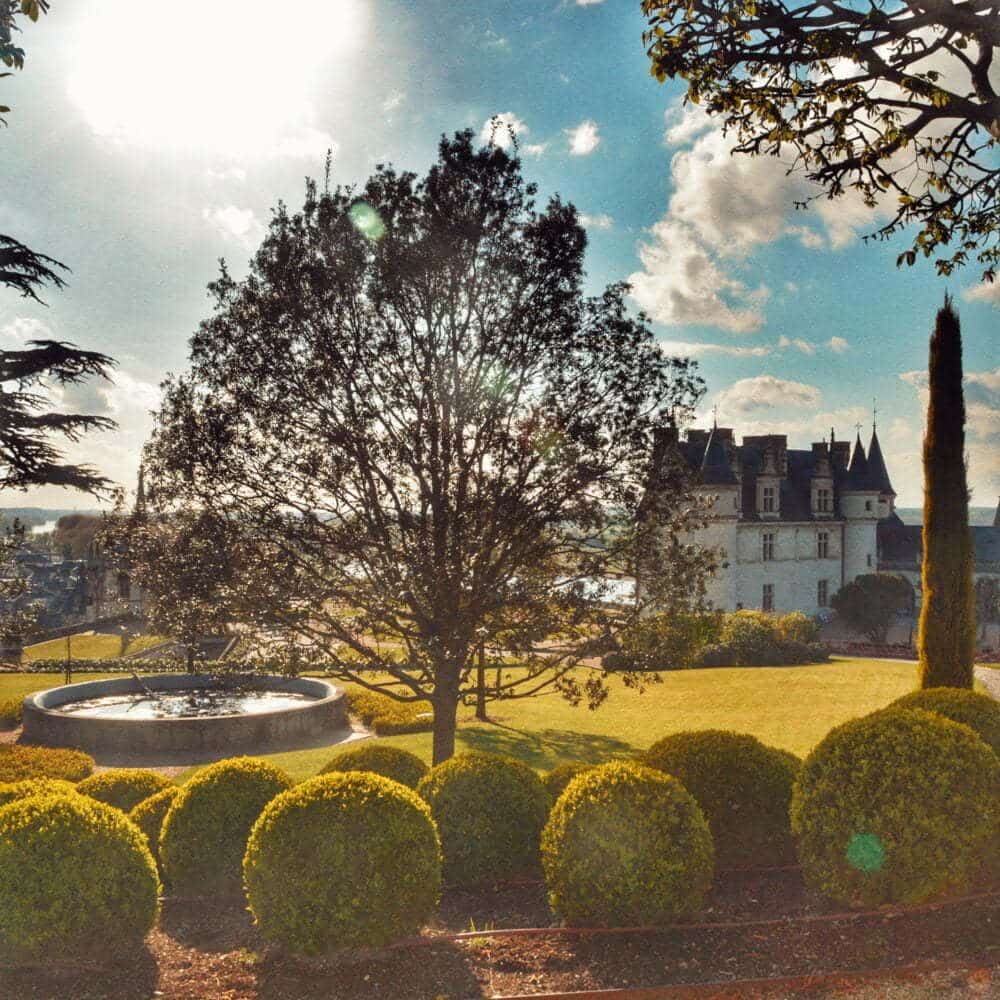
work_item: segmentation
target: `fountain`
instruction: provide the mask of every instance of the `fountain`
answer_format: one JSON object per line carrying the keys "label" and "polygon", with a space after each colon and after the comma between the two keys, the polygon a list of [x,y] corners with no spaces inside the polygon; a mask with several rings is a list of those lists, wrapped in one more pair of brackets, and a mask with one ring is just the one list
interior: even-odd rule
{"label": "fountain", "polygon": [[23,738],[25,742],[50,746],[78,748],[95,755],[209,752],[233,755],[316,744],[349,729],[344,692],[321,679],[239,675],[166,674],[144,677],[128,677],[71,684],[26,696],[23,709]]}

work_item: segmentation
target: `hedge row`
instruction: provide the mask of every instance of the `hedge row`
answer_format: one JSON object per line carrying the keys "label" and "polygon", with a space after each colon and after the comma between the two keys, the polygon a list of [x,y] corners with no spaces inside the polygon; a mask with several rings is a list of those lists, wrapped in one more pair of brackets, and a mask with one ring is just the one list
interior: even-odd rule
{"label": "hedge row", "polygon": [[386,736],[427,732],[431,731],[433,727],[432,707],[427,701],[401,702],[376,692],[362,691],[353,691],[348,693],[347,698],[350,712],[358,718],[365,727],[372,729],[378,736]]}
{"label": "hedge row", "polygon": [[[73,673],[117,673],[128,674],[137,673],[146,674],[183,672],[186,667],[186,660],[178,658],[127,658],[120,657],[108,659],[74,658],[69,662]],[[257,661],[223,660],[197,660],[196,665],[197,672],[209,674],[231,674],[235,673],[262,674],[267,672]],[[67,662],[64,658],[53,658],[24,663],[21,668],[21,672],[33,674],[65,674]]]}

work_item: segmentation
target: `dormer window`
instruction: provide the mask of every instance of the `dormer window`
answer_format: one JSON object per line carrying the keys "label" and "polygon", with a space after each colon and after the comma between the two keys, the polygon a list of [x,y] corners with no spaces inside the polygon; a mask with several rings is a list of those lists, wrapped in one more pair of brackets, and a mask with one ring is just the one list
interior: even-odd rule
{"label": "dormer window", "polygon": [[817,511],[824,513],[832,512],[832,492],[829,488],[817,488]]}
{"label": "dormer window", "polygon": [[774,513],[776,509],[776,488],[773,486],[764,486],[762,494],[762,512],[767,513]]}

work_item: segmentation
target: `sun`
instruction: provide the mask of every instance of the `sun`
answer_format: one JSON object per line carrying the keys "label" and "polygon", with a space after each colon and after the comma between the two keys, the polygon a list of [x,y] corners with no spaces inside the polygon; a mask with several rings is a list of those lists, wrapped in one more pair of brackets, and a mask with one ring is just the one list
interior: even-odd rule
{"label": "sun", "polygon": [[350,61],[364,46],[369,14],[367,0],[299,0],[293,5],[278,5],[269,0],[216,0],[203,4],[163,0],[103,0],[92,5],[81,21],[69,83],[70,95],[97,133],[128,142],[158,147],[191,148],[235,154],[272,151],[284,142],[301,143],[310,130],[319,136],[313,120],[315,97],[323,86],[346,87]]}

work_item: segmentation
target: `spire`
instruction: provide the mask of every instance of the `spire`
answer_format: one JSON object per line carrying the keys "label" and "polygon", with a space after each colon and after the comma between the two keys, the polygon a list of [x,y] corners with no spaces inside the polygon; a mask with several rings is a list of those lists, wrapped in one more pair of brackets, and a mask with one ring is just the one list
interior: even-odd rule
{"label": "spire", "polygon": [[868,451],[868,465],[872,488],[877,489],[881,494],[896,495],[891,483],[882,453],[874,423],[873,424],[872,435]]}
{"label": "spire", "polygon": [[713,427],[708,438],[701,466],[702,478],[703,483],[713,485],[739,485],[730,465],[725,445],[718,431],[717,423],[713,420]]}
{"label": "spire", "polygon": [[874,490],[878,488],[872,482],[869,463],[860,437],[860,428],[857,434],[848,471],[848,487],[855,490]]}
{"label": "spire", "polygon": [[145,511],[146,497],[144,485],[144,464],[140,462],[137,478],[137,485],[135,501],[135,512]]}

